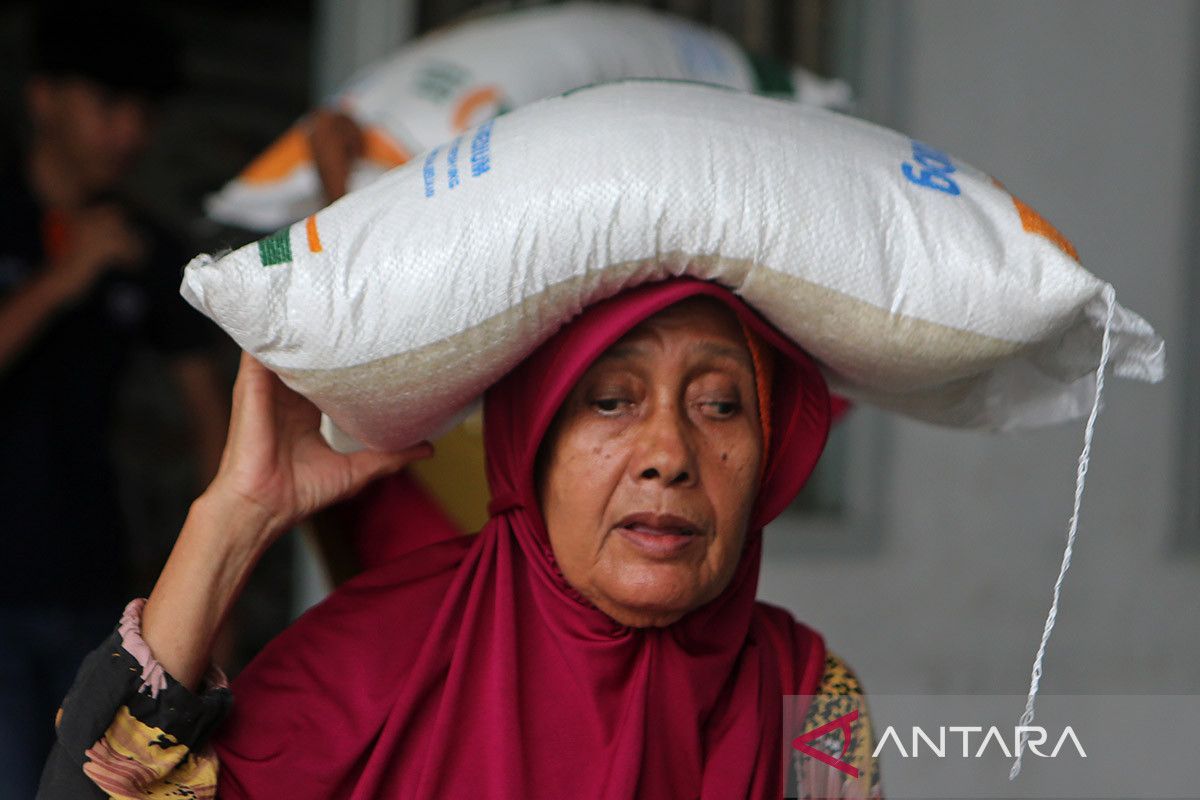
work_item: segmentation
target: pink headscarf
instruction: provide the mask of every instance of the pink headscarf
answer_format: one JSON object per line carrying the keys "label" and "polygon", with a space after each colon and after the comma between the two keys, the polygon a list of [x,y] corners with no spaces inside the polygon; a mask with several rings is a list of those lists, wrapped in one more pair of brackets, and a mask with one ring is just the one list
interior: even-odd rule
{"label": "pink headscarf", "polygon": [[[755,601],[761,554],[761,527],[785,508],[809,476],[823,447],[829,424],[829,396],[820,373],[810,359],[725,289],[710,283],[681,278],[632,290],[588,309],[493,388],[485,400],[485,437],[492,496],[491,519],[477,536],[446,539],[371,571],[346,584],[271,643],[234,683],[237,710],[215,743],[221,760],[220,798],[507,798],[777,798],[782,796],[782,695],[814,693],[823,670],[824,646],[820,636],[776,608]],[[731,583],[720,596],[666,628],[636,629],[620,625],[587,602],[563,579],[552,554],[534,489],[534,463],[540,442],[562,401],[593,360],[634,326],[664,308],[694,295],[714,296],[776,349],[770,448],[744,551]]]}

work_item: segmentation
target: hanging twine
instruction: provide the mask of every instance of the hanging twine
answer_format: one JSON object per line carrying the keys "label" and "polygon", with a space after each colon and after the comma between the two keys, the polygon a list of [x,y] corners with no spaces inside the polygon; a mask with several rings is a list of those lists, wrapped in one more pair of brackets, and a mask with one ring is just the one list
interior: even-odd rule
{"label": "hanging twine", "polygon": [[[1073,510],[1069,524],[1066,544],[1059,573],[1054,585],[1052,601],[1032,669],[1030,687],[1024,712],[1017,725],[1026,727],[1032,725],[1036,698],[1042,673],[1042,665],[1048,642],[1056,621],[1063,581],[1071,563],[1073,549],[1077,533],[1083,492],[1086,480],[1095,425],[1099,411],[1104,385],[1105,373],[1109,359],[1111,329],[1115,306],[1115,291],[1111,285],[1106,285],[1102,294],[1107,308],[1099,365],[1096,372],[1096,386],[1093,404],[1085,429],[1083,446],[1078,461]],[[1027,732],[1021,731],[1017,744],[1014,763],[1009,774],[1009,781],[1014,780],[1020,773]]]}

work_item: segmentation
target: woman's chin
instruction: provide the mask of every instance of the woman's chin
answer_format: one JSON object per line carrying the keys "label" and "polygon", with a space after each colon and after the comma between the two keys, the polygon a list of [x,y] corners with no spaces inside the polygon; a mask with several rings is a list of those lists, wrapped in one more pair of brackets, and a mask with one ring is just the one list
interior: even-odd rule
{"label": "woman's chin", "polygon": [[657,628],[666,627],[680,620],[687,613],[687,609],[652,608],[628,606],[619,606],[610,608],[599,607],[602,611],[619,624],[632,628]]}
{"label": "woman's chin", "polygon": [[664,627],[677,621],[688,613],[711,599],[696,579],[694,566],[689,565],[654,563],[635,568],[608,591],[604,591],[591,598],[594,604],[617,622],[630,627]]}

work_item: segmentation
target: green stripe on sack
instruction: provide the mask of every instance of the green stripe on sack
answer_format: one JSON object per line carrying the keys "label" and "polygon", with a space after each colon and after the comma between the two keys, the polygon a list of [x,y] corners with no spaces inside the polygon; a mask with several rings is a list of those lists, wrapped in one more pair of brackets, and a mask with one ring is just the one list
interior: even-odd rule
{"label": "green stripe on sack", "polygon": [[770,57],[751,54],[747,55],[755,75],[755,92],[762,95],[791,98],[796,93],[789,68],[785,64]]}
{"label": "green stripe on sack", "polygon": [[261,263],[264,267],[282,264],[291,263],[292,255],[290,240],[290,227],[286,227],[259,241],[258,246]]}

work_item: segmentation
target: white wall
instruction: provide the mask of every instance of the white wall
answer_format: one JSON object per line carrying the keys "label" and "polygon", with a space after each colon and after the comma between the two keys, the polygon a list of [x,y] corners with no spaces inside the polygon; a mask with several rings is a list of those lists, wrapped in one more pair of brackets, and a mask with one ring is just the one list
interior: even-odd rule
{"label": "white wall", "polygon": [[315,4],[313,86],[315,100],[325,100],[360,69],[389,55],[414,35],[417,21],[417,0],[317,0]]}
{"label": "white wall", "polygon": [[[1044,213],[1075,242],[1087,267],[1115,285],[1121,302],[1145,316],[1168,341],[1168,358],[1181,373],[1186,271],[1198,269],[1192,188],[1199,160],[1200,4],[1190,2],[996,1],[974,2],[865,3],[864,109],[1001,178],[1010,190]],[[882,552],[870,557],[773,558],[764,567],[762,596],[793,608],[856,667],[869,692],[1025,690],[1065,540],[1083,424],[1004,438],[943,430],[899,420],[893,424]],[[1112,380],[1096,436],[1079,537],[1042,683],[1044,692],[1181,693],[1200,689],[1200,559],[1172,549],[1179,483],[1175,474],[1183,404],[1178,379],[1153,387]],[[770,534],[802,536],[804,531],[775,529]]]}

